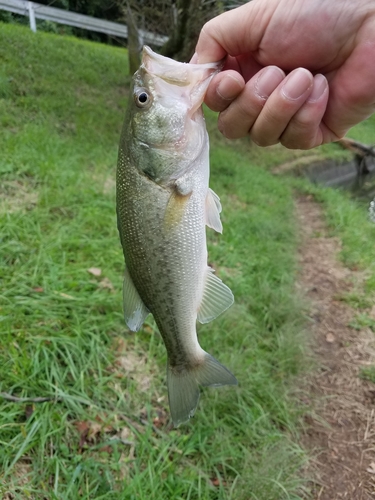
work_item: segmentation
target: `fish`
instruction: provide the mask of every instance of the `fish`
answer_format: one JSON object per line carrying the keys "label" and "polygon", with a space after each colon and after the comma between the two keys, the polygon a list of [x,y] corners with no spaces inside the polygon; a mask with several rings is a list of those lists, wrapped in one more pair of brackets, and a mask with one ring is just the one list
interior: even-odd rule
{"label": "fish", "polygon": [[197,322],[208,323],[231,306],[234,300],[232,292],[216,275],[207,262],[206,226],[222,233],[222,224],[220,218],[221,206],[219,198],[209,187],[209,141],[202,109],[203,99],[210,80],[220,69],[222,63],[193,64],[179,62],[156,53],[144,45],[141,64],[132,79],[131,90],[120,141],[116,178],[116,201],[117,223],[125,261],[123,289],[123,306],[125,323],[132,332],[140,330],[148,314],[152,314],[164,342],[167,353],[167,381],[170,412],[175,427],[187,422],[194,414],[198,405],[201,386],[237,385],[237,381],[233,374],[200,346],[197,335]]}

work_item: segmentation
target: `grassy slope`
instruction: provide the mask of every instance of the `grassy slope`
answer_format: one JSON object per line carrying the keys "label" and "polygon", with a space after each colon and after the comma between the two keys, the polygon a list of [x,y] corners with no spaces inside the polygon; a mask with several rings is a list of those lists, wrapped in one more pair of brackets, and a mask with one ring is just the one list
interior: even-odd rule
{"label": "grassy slope", "polygon": [[[350,193],[342,190],[334,190],[312,185],[306,182],[293,179],[288,182],[301,191],[313,195],[316,200],[322,204],[327,224],[331,230],[331,234],[340,238],[342,245],[340,256],[345,265],[358,272],[358,278],[354,281],[352,290],[348,292],[343,292],[338,295],[339,299],[347,302],[358,311],[356,319],[351,326],[358,329],[362,327],[370,327],[375,333],[375,318],[374,314],[375,292],[375,260],[374,256],[375,240],[375,226],[368,216],[370,200],[353,198]],[[373,143],[375,134],[375,116],[360,127],[356,127],[349,135],[366,143]],[[367,128],[368,141],[364,140]],[[371,377],[375,383],[375,376]],[[361,128],[365,129],[362,135]]]}
{"label": "grassy slope", "polygon": [[[369,195],[374,192],[374,181],[373,177],[369,179],[364,179],[362,188],[354,195],[346,190],[324,188],[299,179],[287,178],[282,180],[291,186],[295,186],[298,190],[313,195],[316,200],[322,204],[327,224],[333,235],[339,237],[342,243],[342,248],[340,256],[346,266],[359,272],[359,278],[352,292],[340,294],[340,298],[349,302],[359,311],[358,316],[359,320],[358,326],[370,326],[375,331],[374,311],[369,318],[368,313],[375,302],[375,260],[374,256],[375,240],[375,224],[368,218],[370,201]],[[371,145],[375,143],[375,115],[372,116],[349,131],[347,136],[360,142]],[[332,144],[318,149],[322,153],[331,157],[339,157],[342,153],[342,149],[338,145]]]}
{"label": "grassy slope", "polygon": [[[228,144],[217,136],[212,115],[207,119],[212,135],[212,188],[222,197],[224,236],[209,233],[209,259],[234,292],[237,302],[225,315],[200,329],[201,345],[234,371],[240,382],[238,389],[205,390],[196,417],[187,425],[167,433],[162,425],[166,419],[165,350],[151,320],[137,336],[126,331],[121,314],[121,280],[123,260],[116,228],[114,208],[114,173],[118,140],[126,99],[126,57],[122,50],[29,31],[19,27],[0,25],[0,171],[1,175],[0,308],[0,390],[24,397],[48,396],[62,398],[57,402],[24,405],[0,400],[0,494],[10,491],[14,498],[199,499],[298,499],[299,484],[295,474],[305,457],[294,442],[299,413],[289,395],[292,381],[304,362],[299,335],[303,315],[293,293],[296,242],[291,184],[272,177],[263,167],[289,159],[298,154],[275,148],[265,151],[240,142]],[[86,271],[93,266],[103,270],[99,278]]]}
{"label": "grassy slope", "polygon": [[[374,191],[374,178],[365,179],[362,189],[356,196],[345,190],[324,188],[299,179],[285,177],[284,182],[302,192],[312,195],[322,206],[326,221],[332,235],[339,238],[342,244],[340,258],[347,267],[357,272],[357,277],[354,273],[353,285],[350,291],[343,291],[337,295],[337,299],[347,302],[358,312],[350,326],[356,329],[369,328],[375,333],[375,251],[375,224],[368,218],[370,201],[369,193]],[[349,131],[347,136],[365,144],[375,144],[375,115],[372,116]],[[342,152],[339,146],[332,144],[320,148],[320,152],[331,157],[340,157]],[[375,365],[363,367],[359,375],[375,383]]]}

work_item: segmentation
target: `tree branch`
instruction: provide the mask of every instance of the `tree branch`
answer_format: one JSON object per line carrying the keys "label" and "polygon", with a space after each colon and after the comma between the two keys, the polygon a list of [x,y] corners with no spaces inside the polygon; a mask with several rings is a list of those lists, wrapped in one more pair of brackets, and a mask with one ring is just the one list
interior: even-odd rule
{"label": "tree branch", "polygon": [[361,143],[352,139],[346,138],[345,138],[338,141],[338,145],[339,143],[343,148],[348,149],[354,153],[362,157],[366,156],[367,155],[374,157],[375,157],[375,146],[372,146]]}

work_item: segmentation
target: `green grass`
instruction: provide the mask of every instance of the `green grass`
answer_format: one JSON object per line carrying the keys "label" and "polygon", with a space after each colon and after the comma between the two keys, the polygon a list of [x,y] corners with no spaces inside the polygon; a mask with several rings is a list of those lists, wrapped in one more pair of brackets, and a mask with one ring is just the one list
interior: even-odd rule
{"label": "green grass", "polygon": [[368,314],[360,313],[353,320],[351,324],[352,328],[359,330],[363,329],[364,328],[368,328],[375,332],[375,319],[369,316]]}
{"label": "green grass", "polygon": [[364,144],[371,145],[375,145],[375,115],[372,115],[371,117],[357,125],[348,132],[347,136],[360,142]]}
{"label": "green grass", "polygon": [[[286,178],[284,182],[295,187],[298,191],[313,195],[315,200],[321,204],[330,235],[339,238],[341,245],[339,256],[345,266],[352,270],[351,285],[349,290],[339,290],[336,298],[347,303],[354,310],[355,315],[349,326],[356,330],[368,329],[375,332],[375,321],[374,317],[375,305],[375,261],[374,257],[375,239],[375,224],[369,219],[369,209],[370,199],[366,196],[353,195],[352,193],[339,189],[334,190],[311,184],[305,180]],[[349,132],[348,136],[367,144],[375,144],[375,114],[371,118],[358,125]],[[375,383],[375,365],[362,367],[359,374],[360,378]],[[330,145],[331,149],[335,149],[335,145]],[[368,190],[364,189],[364,194],[368,193]]]}
{"label": "green grass", "polygon": [[[15,499],[119,499],[298,500],[304,487],[298,473],[307,457],[297,444],[301,410],[294,399],[295,381],[306,363],[303,347],[303,312],[294,290],[297,245],[292,184],[273,177],[265,168],[300,155],[277,147],[264,151],[245,142],[229,142],[219,137],[212,112],[207,114],[212,140],[212,186],[223,202],[223,237],[209,231],[209,260],[235,294],[236,304],[216,321],[199,328],[201,345],[237,374],[239,388],[205,390],[196,415],[189,424],[172,431],[168,425],[164,347],[151,319],[137,335],[127,331],[122,318],[121,285],[124,264],[115,221],[114,176],[118,142],[127,96],[127,57],[123,50],[43,33],[34,34],[25,28],[0,23],[0,225],[0,391],[20,397],[51,397],[52,401],[41,403],[16,403],[0,398],[0,496],[11,495]],[[93,267],[102,269],[99,277],[88,271]]]}
{"label": "green grass", "polygon": [[360,372],[360,378],[367,380],[375,384],[375,366],[370,366],[368,367],[363,367]]}
{"label": "green grass", "polygon": [[[236,373],[240,387],[205,390],[196,415],[188,425],[170,430],[165,375],[166,353],[151,318],[139,334],[131,334],[124,325],[121,307],[121,283],[124,264],[115,221],[114,178],[118,141],[127,99],[127,56],[123,50],[49,34],[33,33],[22,27],[0,24],[0,281],[0,391],[19,397],[51,397],[51,401],[40,403],[15,403],[0,397],[0,496],[11,495],[15,499],[119,499],[300,500],[304,487],[299,471],[307,457],[297,444],[301,410],[294,395],[297,380],[308,361],[304,352],[303,307],[294,291],[297,240],[293,200],[294,189],[312,194],[322,205],[331,232],[342,240],[342,260],[365,278],[349,293],[339,295],[359,310],[352,328],[374,328],[374,322],[369,312],[375,297],[374,225],[367,220],[367,205],[341,192],[313,186],[304,181],[273,177],[268,171],[272,166],[295,159],[302,153],[277,147],[260,149],[246,141],[227,141],[217,132],[214,113],[206,112],[211,141],[212,188],[222,197],[224,235],[209,232],[209,261],[235,294],[235,305],[211,324],[199,327],[201,345]],[[351,136],[371,144],[372,120],[355,128]],[[319,151],[322,156],[343,157],[337,146],[326,146]],[[363,370],[360,376],[373,381],[373,366]],[[89,270],[100,267],[100,277]]]}
{"label": "green grass", "polygon": [[[290,180],[289,182],[300,190],[313,195],[316,200],[322,204],[326,221],[332,235],[337,236],[342,242],[340,257],[346,266],[354,271],[358,271],[358,281],[350,292],[339,294],[342,298],[358,309],[366,309],[371,308],[375,301],[375,261],[374,257],[375,235],[375,224],[369,219],[369,206],[370,200],[354,197],[348,192],[339,189],[335,190],[318,186],[299,180]],[[375,129],[375,120],[373,120],[373,129]]]}

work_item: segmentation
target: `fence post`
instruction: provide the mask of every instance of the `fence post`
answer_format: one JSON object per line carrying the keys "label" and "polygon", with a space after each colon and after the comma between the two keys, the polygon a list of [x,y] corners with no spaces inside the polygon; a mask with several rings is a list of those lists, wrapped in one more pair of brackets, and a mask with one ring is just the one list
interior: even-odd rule
{"label": "fence post", "polygon": [[33,32],[37,32],[36,23],[34,8],[33,2],[29,1],[28,0],[27,4],[29,16],[30,27]]}

